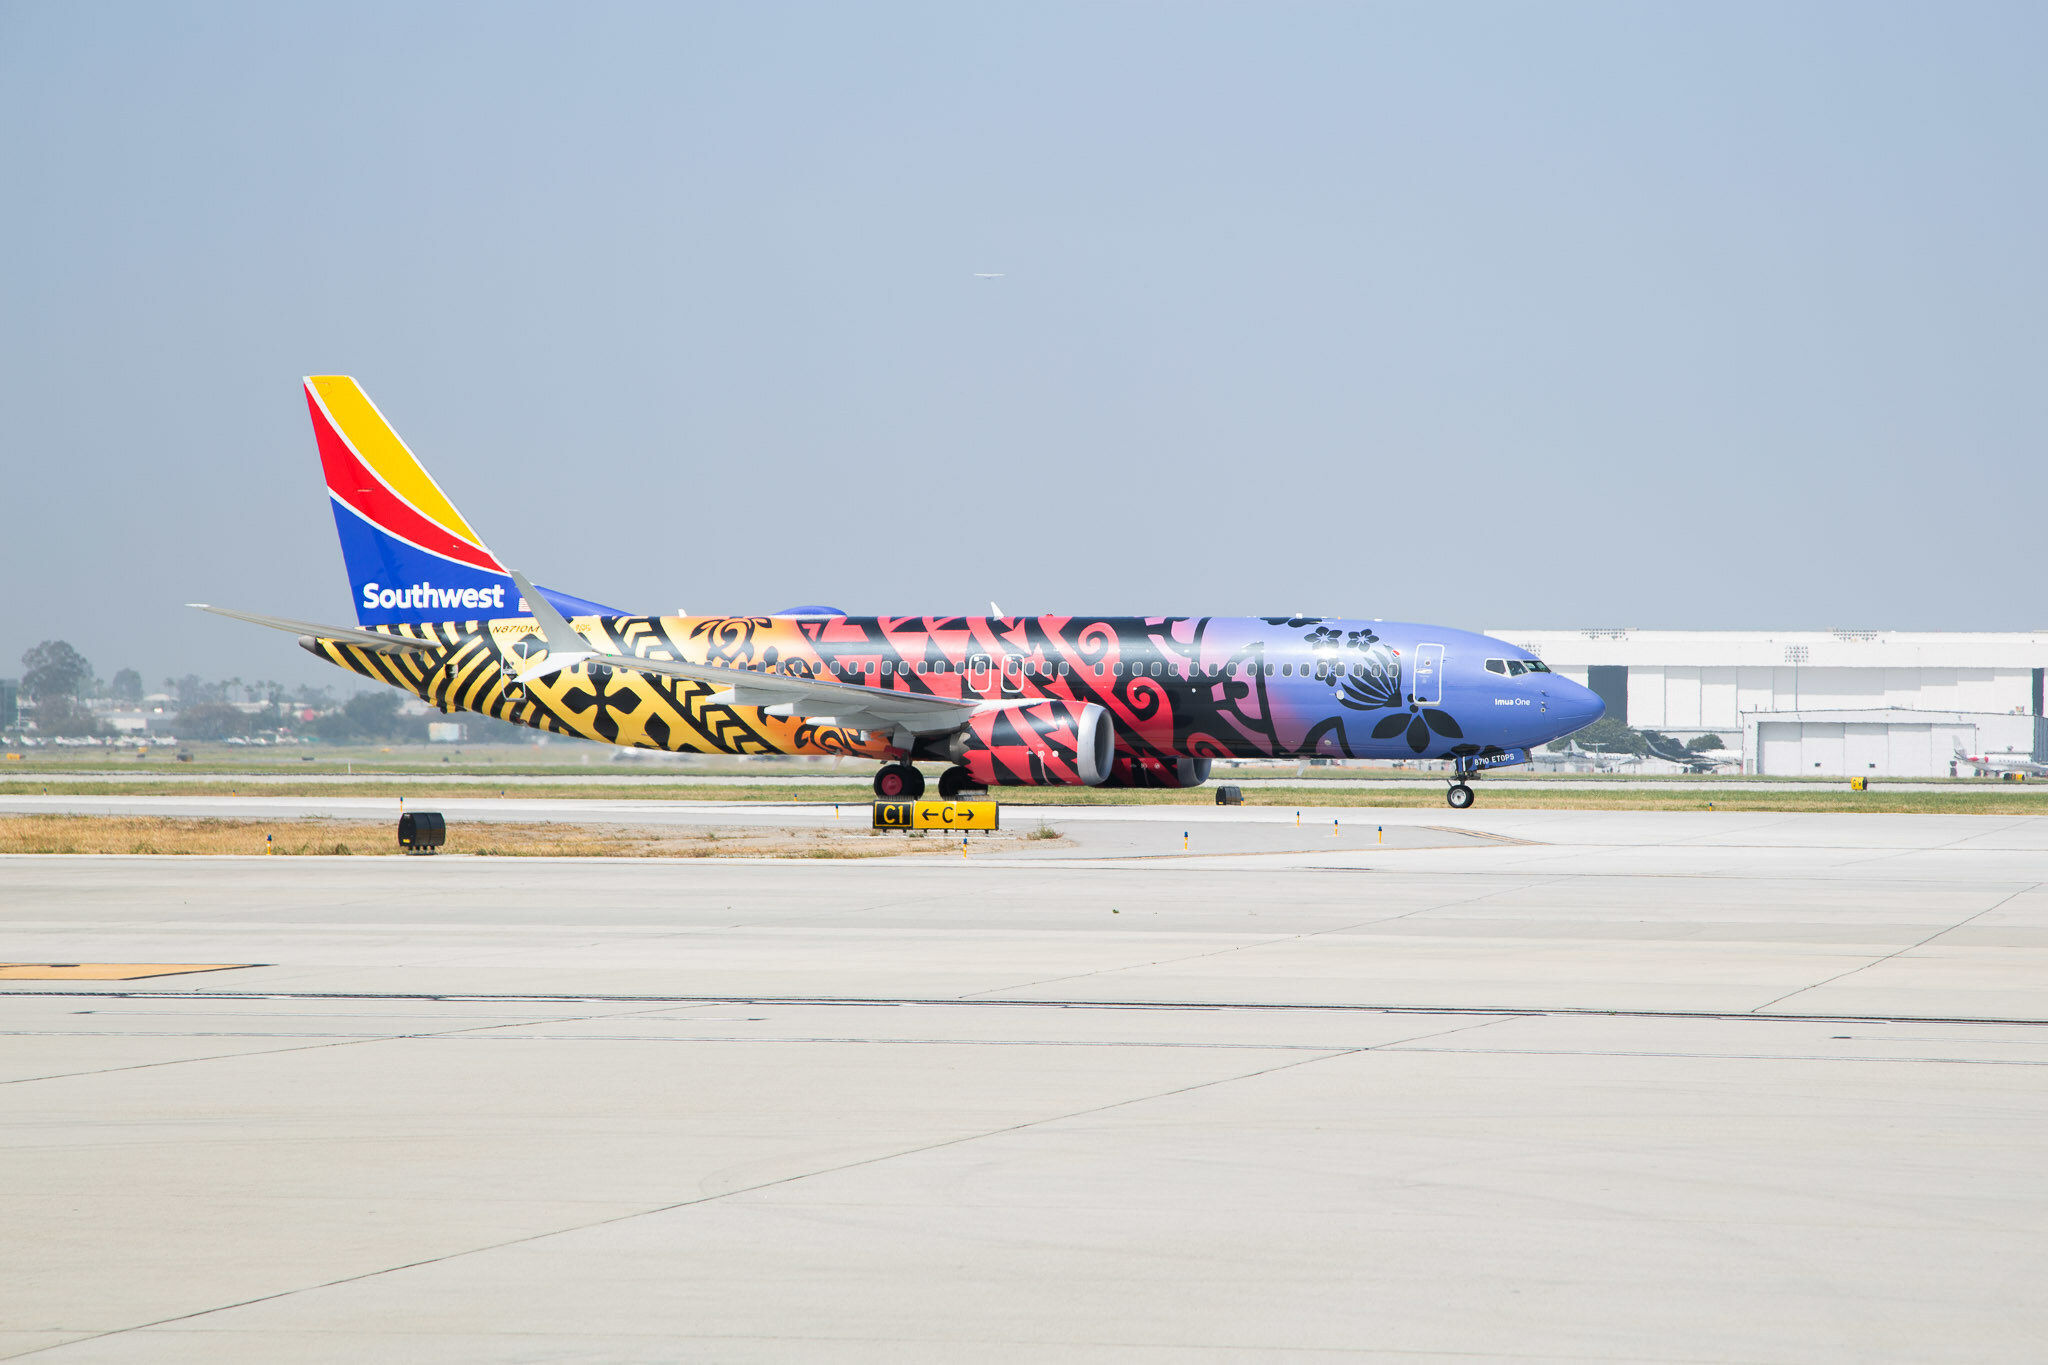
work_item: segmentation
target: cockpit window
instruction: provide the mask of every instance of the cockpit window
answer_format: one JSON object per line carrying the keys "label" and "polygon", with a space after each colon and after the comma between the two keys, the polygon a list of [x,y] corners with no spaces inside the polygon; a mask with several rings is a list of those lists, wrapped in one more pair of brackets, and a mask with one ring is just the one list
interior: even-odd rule
{"label": "cockpit window", "polygon": [[1497,674],[1506,674],[1507,670],[1505,661],[1498,659],[1489,659],[1485,661],[1486,669]]}
{"label": "cockpit window", "polygon": [[1509,676],[1521,676],[1526,670],[1522,661],[1510,659],[1506,661]]}
{"label": "cockpit window", "polygon": [[1525,661],[1525,665],[1529,671],[1547,673],[1552,671],[1545,663],[1540,660],[1533,659]]}

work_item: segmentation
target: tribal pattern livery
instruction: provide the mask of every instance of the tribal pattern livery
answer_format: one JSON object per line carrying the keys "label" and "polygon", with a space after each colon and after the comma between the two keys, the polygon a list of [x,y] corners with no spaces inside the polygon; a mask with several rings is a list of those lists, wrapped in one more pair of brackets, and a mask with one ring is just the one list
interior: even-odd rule
{"label": "tribal pattern livery", "polygon": [[351,378],[315,375],[304,388],[360,624],[334,627],[215,608],[227,615],[293,632],[320,658],[410,692],[446,712],[472,712],[541,730],[635,748],[697,753],[851,755],[883,762],[877,793],[915,796],[924,783],[912,761],[948,763],[942,795],[973,785],[1196,786],[1217,759],[1437,759],[1453,764],[1452,804],[1470,802],[1463,776],[1527,758],[1529,748],[1588,725],[1604,708],[1584,686],[1557,677],[1525,650],[1482,635],[1429,626],[1307,616],[853,616],[820,607],[760,616],[637,616],[541,587],[512,572],[485,544]]}
{"label": "tribal pattern livery", "polygon": [[[961,757],[979,781],[1007,784],[1082,783],[1085,708],[1097,706],[1113,728],[1115,768],[1096,782],[1136,786],[1179,786],[1180,759],[1497,756],[1509,747],[1467,737],[1472,704],[1441,688],[1444,643],[1394,645],[1428,628],[1315,618],[1057,617],[607,617],[582,618],[576,625],[621,659],[674,660],[728,670],[845,682],[896,693],[1006,704],[971,718],[962,744],[899,747],[856,730],[764,716],[760,707],[713,704],[714,684],[667,679],[596,661],[521,686],[511,680],[542,649],[531,618],[391,628],[394,637],[435,641],[433,653],[395,655],[331,640],[316,642],[321,657],[406,690],[444,709],[472,711],[545,730],[626,746],[689,752]],[[1411,655],[1430,661],[1417,692],[1402,672]]]}

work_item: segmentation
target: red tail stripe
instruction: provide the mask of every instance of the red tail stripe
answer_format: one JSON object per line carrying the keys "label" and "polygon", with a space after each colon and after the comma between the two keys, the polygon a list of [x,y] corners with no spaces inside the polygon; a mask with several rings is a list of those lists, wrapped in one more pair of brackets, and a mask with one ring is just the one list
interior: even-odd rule
{"label": "red tail stripe", "polygon": [[427,550],[486,571],[506,572],[493,556],[422,515],[392,492],[354,453],[334,429],[309,390],[308,403],[328,489],[375,526]]}

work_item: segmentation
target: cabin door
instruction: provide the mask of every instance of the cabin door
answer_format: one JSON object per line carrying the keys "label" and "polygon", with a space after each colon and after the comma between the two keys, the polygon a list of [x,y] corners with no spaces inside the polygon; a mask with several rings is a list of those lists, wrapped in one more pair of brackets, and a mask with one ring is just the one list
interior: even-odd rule
{"label": "cabin door", "polygon": [[1417,646],[1412,675],[1412,691],[1415,703],[1424,706],[1438,706],[1441,702],[1441,679],[1445,650],[1443,644],[1425,643]]}

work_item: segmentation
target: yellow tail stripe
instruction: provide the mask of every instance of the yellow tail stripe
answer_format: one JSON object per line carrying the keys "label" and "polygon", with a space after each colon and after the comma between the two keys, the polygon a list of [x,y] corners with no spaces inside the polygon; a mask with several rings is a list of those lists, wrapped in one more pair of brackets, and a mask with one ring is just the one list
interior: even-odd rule
{"label": "yellow tail stripe", "polygon": [[482,543],[351,376],[312,376],[308,378],[342,436],[375,474],[423,515],[476,546]]}

